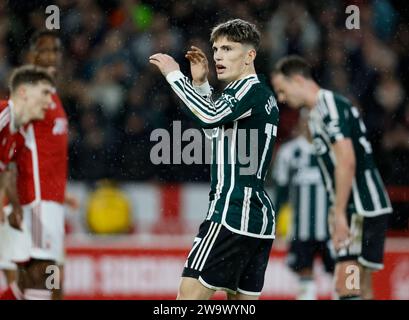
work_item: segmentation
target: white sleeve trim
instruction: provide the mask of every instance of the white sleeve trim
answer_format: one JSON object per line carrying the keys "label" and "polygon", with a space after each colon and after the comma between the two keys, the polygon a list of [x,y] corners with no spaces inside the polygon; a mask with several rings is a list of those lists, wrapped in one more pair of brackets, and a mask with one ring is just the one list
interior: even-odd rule
{"label": "white sleeve trim", "polygon": [[167,74],[166,79],[169,83],[172,83],[180,79],[184,78],[184,74],[179,70],[175,70]]}

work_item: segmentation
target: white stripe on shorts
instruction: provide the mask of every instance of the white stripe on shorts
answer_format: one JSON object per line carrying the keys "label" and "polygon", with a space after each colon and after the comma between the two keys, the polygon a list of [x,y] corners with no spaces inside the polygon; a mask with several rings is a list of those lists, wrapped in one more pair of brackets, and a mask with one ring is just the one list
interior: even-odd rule
{"label": "white stripe on shorts", "polygon": [[214,235],[210,245],[208,248],[206,253],[199,268],[199,271],[203,271],[202,270],[207,259],[211,250],[212,249],[215,242],[218,236],[222,226],[223,225],[219,224],[216,230],[215,235]]}
{"label": "white stripe on shorts", "polygon": [[192,264],[191,267],[193,269],[198,269],[200,262],[201,258],[199,258],[203,256],[203,253],[208,245],[215,231],[217,226],[215,222],[210,222],[210,226],[208,231],[206,235],[202,240],[196,253]]}

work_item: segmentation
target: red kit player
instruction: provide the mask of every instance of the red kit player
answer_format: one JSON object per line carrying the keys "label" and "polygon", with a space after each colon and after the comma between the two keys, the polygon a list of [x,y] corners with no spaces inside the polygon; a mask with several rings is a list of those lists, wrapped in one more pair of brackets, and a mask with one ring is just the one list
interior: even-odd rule
{"label": "red kit player", "polygon": [[[25,299],[51,299],[54,291],[54,298],[62,298],[58,293],[62,285],[62,276],[56,273],[62,270],[56,267],[63,264],[64,252],[64,203],[76,206],[75,199],[66,196],[68,136],[68,124],[67,117],[57,93],[52,96],[53,103],[47,111],[44,119],[30,124],[20,131],[21,136],[24,141],[21,147],[17,149],[14,158],[17,169],[17,192],[22,211],[13,209],[9,219],[11,225],[16,228],[22,228],[24,233],[29,235],[29,241],[20,239],[21,245],[15,253],[20,260],[12,259],[18,263],[17,284]],[[57,69],[61,62],[62,54],[61,42],[57,34],[52,31],[43,31],[34,35],[30,42],[29,63],[46,68],[55,77]]]}

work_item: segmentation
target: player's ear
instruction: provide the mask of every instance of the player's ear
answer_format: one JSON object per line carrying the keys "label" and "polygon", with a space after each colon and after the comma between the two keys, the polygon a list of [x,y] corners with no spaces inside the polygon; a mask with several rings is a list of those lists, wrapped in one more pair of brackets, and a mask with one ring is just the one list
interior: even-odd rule
{"label": "player's ear", "polygon": [[23,84],[19,85],[16,89],[16,93],[17,95],[20,99],[27,100],[27,88],[25,84]]}
{"label": "player's ear", "polygon": [[248,51],[247,52],[245,63],[247,65],[251,64],[254,61],[256,57],[256,51],[255,49],[250,47]]}
{"label": "player's ear", "polygon": [[298,84],[300,84],[304,83],[305,79],[302,75],[298,74],[295,74],[290,77]]}
{"label": "player's ear", "polygon": [[27,85],[24,85],[24,83],[21,87],[21,91],[22,97],[26,100],[30,99],[29,98],[28,90],[29,92]]}

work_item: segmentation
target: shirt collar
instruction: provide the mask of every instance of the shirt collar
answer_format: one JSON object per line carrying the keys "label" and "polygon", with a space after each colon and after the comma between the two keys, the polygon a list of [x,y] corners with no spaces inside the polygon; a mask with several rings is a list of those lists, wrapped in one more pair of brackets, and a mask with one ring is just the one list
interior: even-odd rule
{"label": "shirt collar", "polygon": [[233,81],[229,83],[226,87],[226,88],[230,88],[239,82],[246,79],[254,78],[258,80],[258,75],[254,73],[255,74],[250,74],[243,78],[236,80]]}

